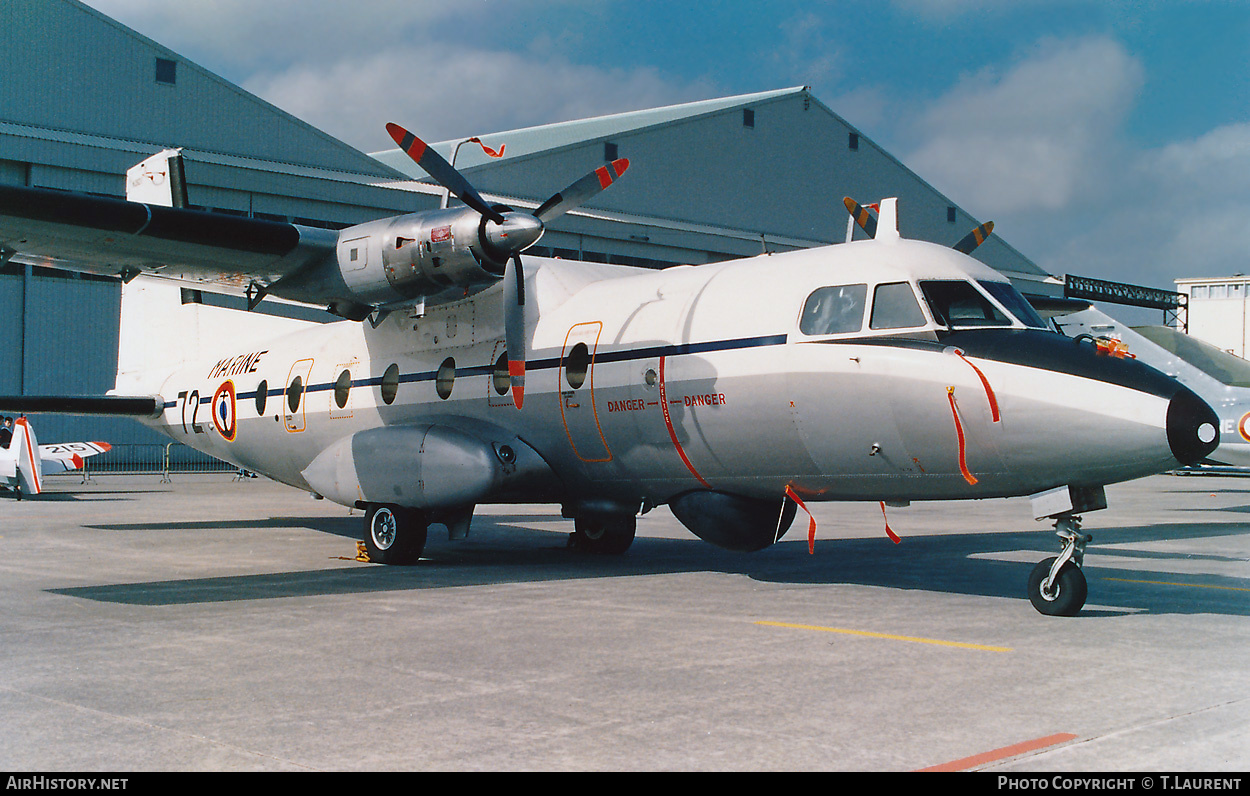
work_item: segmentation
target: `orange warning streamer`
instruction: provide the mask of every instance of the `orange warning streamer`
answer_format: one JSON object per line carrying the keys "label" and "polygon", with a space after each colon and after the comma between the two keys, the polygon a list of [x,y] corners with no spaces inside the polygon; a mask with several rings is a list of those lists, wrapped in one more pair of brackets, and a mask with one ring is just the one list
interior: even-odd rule
{"label": "orange warning streamer", "polygon": [[957,433],[959,449],[959,465],[964,478],[971,485],[977,484],[978,480],[972,475],[967,466],[966,461],[966,444],[964,432],[959,417],[954,395],[954,387],[948,387],[948,398]]}
{"label": "orange warning streamer", "polygon": [[888,518],[886,515],[886,509],[884,501],[879,501],[885,524],[885,528],[887,535],[893,543],[900,544],[901,540],[890,527],[888,522]]}
{"label": "orange warning streamer", "polygon": [[812,514],[790,485],[786,485],[785,494],[796,503],[798,507],[808,514],[809,518],[809,530],[808,534],[809,540],[809,554],[814,554],[814,544],[816,529],[816,522]]}
{"label": "orange warning streamer", "polygon": [[1000,422],[1000,413],[996,396],[988,380],[982,371],[965,356],[963,352],[956,349],[955,353],[973,369],[979,378],[985,390],[992,414],[992,422]]}
{"label": "orange warning streamer", "polygon": [[489,156],[493,158],[502,158],[506,147],[506,144],[501,145],[497,151],[492,149],[486,145],[478,137],[474,137],[467,139],[466,143],[469,142],[477,143],[484,151]]}

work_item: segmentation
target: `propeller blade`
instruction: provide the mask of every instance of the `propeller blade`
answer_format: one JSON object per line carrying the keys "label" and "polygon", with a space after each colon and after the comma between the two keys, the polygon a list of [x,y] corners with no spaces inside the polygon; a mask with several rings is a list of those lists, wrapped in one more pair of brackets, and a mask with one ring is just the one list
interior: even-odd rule
{"label": "propeller blade", "polygon": [[608,187],[629,168],[629,159],[621,158],[596,169],[546,200],[533,214],[545,223],[582,204]]}
{"label": "propeller blade", "polygon": [[844,197],[844,204],[850,214],[855,221],[867,234],[871,238],[875,238],[877,226],[877,219],[869,213],[868,209],[862,206],[850,197]]}
{"label": "propeller blade", "polygon": [[522,408],[524,400],[524,388],[527,352],[525,321],[525,290],[523,266],[519,255],[514,255],[506,264],[504,278],[504,307],[505,345],[507,353],[509,377],[514,403],[518,409]]}
{"label": "propeller blade", "polygon": [[391,137],[407,155],[432,177],[468,206],[495,223],[503,223],[503,217],[499,212],[491,208],[466,179],[440,155],[412,133],[394,123],[387,123],[386,128]]}
{"label": "propeller blade", "polygon": [[969,254],[985,241],[992,232],[995,224],[991,221],[978,226],[952,247],[963,254]]}

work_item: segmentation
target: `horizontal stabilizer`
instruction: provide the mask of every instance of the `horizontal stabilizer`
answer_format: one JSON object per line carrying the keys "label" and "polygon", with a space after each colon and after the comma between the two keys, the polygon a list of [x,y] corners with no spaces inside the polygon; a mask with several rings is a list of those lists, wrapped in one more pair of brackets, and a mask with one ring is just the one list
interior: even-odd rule
{"label": "horizontal stabilizer", "polygon": [[157,418],[163,414],[165,401],[161,396],[152,395],[142,396],[69,396],[24,395],[20,396],[0,396],[0,411],[23,413],[123,416]]}

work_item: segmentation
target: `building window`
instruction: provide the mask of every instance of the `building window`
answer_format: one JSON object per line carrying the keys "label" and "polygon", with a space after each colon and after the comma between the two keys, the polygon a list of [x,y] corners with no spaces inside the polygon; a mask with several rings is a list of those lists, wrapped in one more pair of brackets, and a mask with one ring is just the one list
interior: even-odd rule
{"label": "building window", "polygon": [[157,83],[172,85],[176,85],[176,70],[177,64],[174,60],[159,58],[155,58],[155,79]]}
{"label": "building window", "polygon": [[956,222],[956,208],[953,206],[947,206],[947,222],[952,224]]}
{"label": "building window", "polygon": [[747,128],[754,128],[755,124],[755,115],[753,109],[743,109],[743,126]]}
{"label": "building window", "polygon": [[619,157],[617,144],[610,142],[604,142],[604,159],[608,161],[615,161]]}
{"label": "building window", "polygon": [[849,134],[848,143],[849,150],[857,151],[859,147],[859,135],[853,132]]}
{"label": "building window", "polygon": [[1245,295],[1245,284],[1230,284],[1228,287],[1228,297],[1234,299],[1242,299]]}
{"label": "building window", "polygon": [[1220,285],[1210,285],[1210,298],[1215,299],[1223,299],[1227,297],[1227,284],[1222,284]]}
{"label": "building window", "polygon": [[1203,300],[1209,298],[1209,288],[1205,285],[1196,285],[1191,288],[1191,298],[1197,300]]}

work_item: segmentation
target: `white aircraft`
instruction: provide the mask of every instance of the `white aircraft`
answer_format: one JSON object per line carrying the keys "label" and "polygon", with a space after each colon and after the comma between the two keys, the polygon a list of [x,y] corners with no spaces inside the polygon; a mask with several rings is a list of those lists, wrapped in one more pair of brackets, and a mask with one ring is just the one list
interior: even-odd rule
{"label": "white aircraft", "polygon": [[128,414],[199,450],[366,513],[363,538],[372,560],[403,565],[419,558],[432,522],[463,538],[478,503],[559,503],[574,522],[573,542],[585,550],[620,554],[632,543],[637,515],[664,504],[694,534],[721,547],[754,552],[778,541],[807,500],[907,501],[1032,496],[1036,517],[1054,517],[1063,551],[1037,565],[1029,579],[1029,599],[1044,614],[1075,614],[1086,599],[1080,513],[1106,507],[1103,486],[1199,461],[1218,445],[1217,417],[1195,394],[1156,369],[1051,331],[1004,277],[968,256],[985,231],[955,249],[899,237],[895,199],[881,201],[877,219],[850,201],[847,208],[875,233],[869,240],[714,264],[657,270],[537,258],[520,259],[549,221],[604,189],[627,169],[627,161],[605,164],[530,211],[488,204],[447,161],[402,127],[387,126],[404,151],[466,205],[375,220],[339,232],[71,193],[0,186],[0,244],[20,261],[105,273],[246,287],[251,306],[267,296],[319,304],[348,319],[262,339],[248,312],[178,323],[174,299],[163,310],[139,299],[158,284],[139,278],[123,288],[120,372],[110,396],[3,398],[0,408]]}
{"label": "white aircraft", "polygon": [[43,492],[43,479],[44,475],[82,469],[85,458],[111,450],[111,444],[104,442],[76,442],[45,445],[38,444],[33,428],[26,417],[19,417],[14,422],[11,438],[6,445],[0,445],[0,487],[14,492],[20,501],[24,495],[37,495]]}
{"label": "white aircraft", "polygon": [[1130,327],[1093,308],[1057,318],[1055,323],[1069,336],[1087,335],[1123,343],[1123,352],[1175,378],[1197,394],[1218,412],[1221,432],[1219,446],[1206,457],[1211,463],[1250,468],[1250,362],[1173,328],[1165,326],[1146,326]]}

